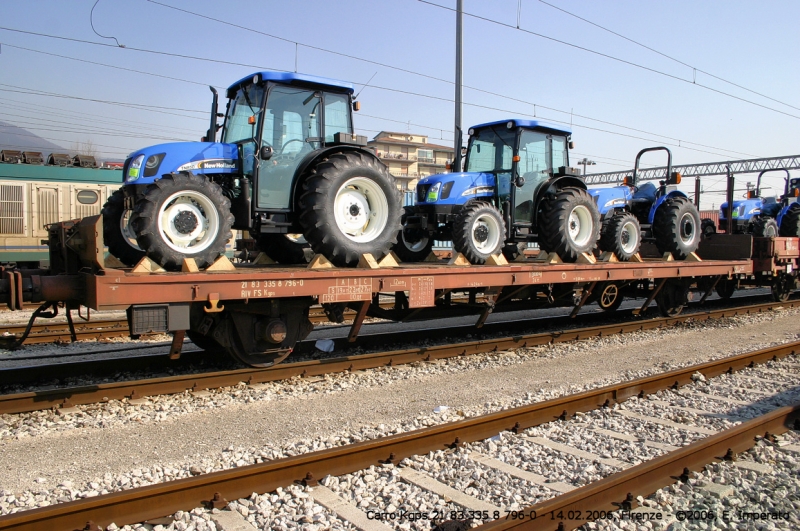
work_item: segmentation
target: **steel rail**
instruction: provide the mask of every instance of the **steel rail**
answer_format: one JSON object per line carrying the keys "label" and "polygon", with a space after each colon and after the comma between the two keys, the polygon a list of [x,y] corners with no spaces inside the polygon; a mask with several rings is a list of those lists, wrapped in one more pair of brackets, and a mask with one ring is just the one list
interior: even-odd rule
{"label": "steel rail", "polygon": [[[104,528],[113,522],[119,525],[136,523],[209,504],[213,500],[232,500],[248,496],[254,492],[267,492],[296,483],[314,484],[316,478],[350,473],[376,465],[399,462],[406,457],[454,447],[464,443],[486,439],[504,431],[518,432],[554,420],[621,402],[633,396],[641,396],[691,383],[693,375],[699,372],[708,378],[800,352],[800,341],[670,371],[659,375],[641,378],[539,403],[387,437],[213,473],[20,512],[0,517],[0,530],[19,531],[79,530],[89,521]],[[797,407],[780,409],[766,425],[771,433],[784,432],[789,417],[798,414]],[[696,443],[674,453],[679,459],[679,473],[685,466],[698,467]],[[597,503],[610,503],[600,488],[596,490],[590,485],[579,491],[591,494],[588,499]],[[656,461],[658,473],[675,475],[674,467],[659,457]],[[763,427],[750,421],[743,424],[748,431],[736,437],[751,437]],[[720,437],[711,436],[711,442],[741,449],[744,443],[734,441],[719,443]],[[658,483],[648,475],[642,475],[642,489]],[[569,501],[569,508],[581,502],[571,493],[559,499]],[[617,501],[622,487],[615,486],[610,497]],[[720,455],[716,445],[708,456]],[[550,530],[556,527],[549,521]],[[537,518],[534,522],[545,522]]]}
{"label": "steel rail", "polygon": [[671,326],[690,320],[706,320],[767,311],[777,306],[800,306],[800,301],[791,301],[784,303],[775,303],[720,310],[591,327],[433,346],[301,362],[281,364],[268,368],[250,368],[164,377],[12,394],[0,395],[0,413],[19,413],[117,400],[172,394],[233,386],[243,382],[251,385],[300,377],[320,376],[332,373],[406,364],[490,352],[567,342]]}
{"label": "steel rail", "polygon": [[[517,529],[535,531],[572,530],[592,520],[578,517],[596,511],[616,511],[630,502],[628,496],[647,496],[685,476],[687,470],[699,470],[711,463],[745,451],[753,447],[757,439],[768,434],[776,435],[797,428],[796,424],[800,421],[800,404],[781,408],[651,460],[611,475],[598,481],[523,509],[521,513],[536,517],[515,520],[499,519],[477,527],[475,531],[504,531]],[[562,519],[564,515],[572,515],[577,517],[569,520]],[[560,514],[562,518],[555,518]]]}

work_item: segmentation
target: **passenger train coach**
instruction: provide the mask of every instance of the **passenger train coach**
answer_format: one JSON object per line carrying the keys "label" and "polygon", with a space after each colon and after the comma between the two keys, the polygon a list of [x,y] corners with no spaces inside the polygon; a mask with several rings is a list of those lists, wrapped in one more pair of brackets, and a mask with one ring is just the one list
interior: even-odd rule
{"label": "passenger train coach", "polygon": [[106,199],[122,185],[122,172],[120,168],[98,168],[93,157],[51,154],[46,162],[39,153],[23,153],[5,150],[0,155],[0,265],[15,264],[20,267],[43,267],[49,264],[48,246],[43,242],[48,236],[45,226],[60,221],[99,215]]}

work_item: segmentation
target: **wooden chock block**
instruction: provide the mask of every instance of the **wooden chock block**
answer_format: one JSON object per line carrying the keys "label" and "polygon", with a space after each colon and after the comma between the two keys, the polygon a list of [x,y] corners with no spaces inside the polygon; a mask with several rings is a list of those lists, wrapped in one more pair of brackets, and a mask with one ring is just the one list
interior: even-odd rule
{"label": "wooden chock block", "polygon": [[391,250],[378,264],[379,268],[399,267],[400,258]]}
{"label": "wooden chock block", "polygon": [[146,274],[155,273],[162,273],[166,271],[148,257],[144,256],[134,267],[131,272],[134,273],[142,273]]}
{"label": "wooden chock block", "polygon": [[270,257],[264,252],[260,252],[253,261],[252,263],[258,265],[270,265],[278,263]]}
{"label": "wooden chock block", "polygon": [[486,261],[486,265],[501,266],[508,265],[508,262],[505,257],[501,254],[497,254],[495,255],[490,255]]}
{"label": "wooden chock block", "polygon": [[662,260],[665,261],[669,262],[674,261],[672,254],[667,252],[663,254]]}
{"label": "wooden chock block", "polygon": [[617,257],[613,252],[609,251],[606,251],[601,254],[600,259],[601,262],[607,262],[612,263],[619,262],[618,258]]}
{"label": "wooden chock block", "polygon": [[685,260],[685,261],[690,262],[699,262],[703,260],[694,252],[693,252],[689,254]]}
{"label": "wooden chock block", "polygon": [[124,268],[128,266],[122,263],[119,259],[111,254],[107,254],[104,258],[104,269],[115,269]]}
{"label": "wooden chock block", "polygon": [[596,264],[597,261],[596,261],[595,257],[586,252],[582,253],[578,256],[577,263],[582,264]]}
{"label": "wooden chock block", "polygon": [[328,269],[336,267],[326,258],[322,255],[318,254],[317,253],[308,265],[308,269]]}
{"label": "wooden chock block", "polygon": [[554,252],[548,254],[546,261],[546,263],[551,264],[559,264],[563,263],[559,256]]}
{"label": "wooden chock block", "polygon": [[640,253],[637,252],[631,257],[630,262],[635,262],[640,263],[644,262],[644,261],[641,256]]}
{"label": "wooden chock block", "polygon": [[184,272],[195,273],[200,272],[196,262],[193,258],[184,258],[182,264],[181,271]]}
{"label": "wooden chock block", "polygon": [[380,267],[375,259],[371,253],[365,253],[360,256],[359,261],[357,266],[358,268],[377,269]]}
{"label": "wooden chock block", "polygon": [[211,265],[206,268],[206,271],[234,271],[235,267],[229,259],[225,255],[221,255],[218,259],[214,261]]}
{"label": "wooden chock block", "polygon": [[437,256],[432,250],[426,258],[425,258],[424,262],[439,262],[440,260],[438,256]]}
{"label": "wooden chock block", "polygon": [[461,253],[457,253],[448,263],[449,265],[460,266],[468,266],[472,265],[465,256]]}

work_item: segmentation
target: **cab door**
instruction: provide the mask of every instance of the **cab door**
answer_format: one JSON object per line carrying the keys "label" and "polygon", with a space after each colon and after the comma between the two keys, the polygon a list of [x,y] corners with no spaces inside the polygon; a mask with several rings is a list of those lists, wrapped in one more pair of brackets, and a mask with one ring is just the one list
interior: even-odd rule
{"label": "cab door", "polygon": [[520,228],[528,228],[532,226],[535,214],[534,209],[536,195],[541,185],[545,183],[550,177],[552,171],[551,136],[544,133],[528,130],[523,130],[520,136],[517,168],[517,174],[524,182],[522,186],[515,189],[513,211],[513,226]]}

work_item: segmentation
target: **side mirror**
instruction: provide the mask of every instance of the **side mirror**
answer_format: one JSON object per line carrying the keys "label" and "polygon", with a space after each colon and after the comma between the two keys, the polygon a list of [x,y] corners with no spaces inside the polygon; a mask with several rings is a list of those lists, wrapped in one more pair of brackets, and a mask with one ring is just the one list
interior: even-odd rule
{"label": "side mirror", "polygon": [[519,188],[523,187],[525,183],[525,178],[521,176],[517,176],[515,180],[515,186]]}
{"label": "side mirror", "polygon": [[574,150],[575,145],[574,141],[569,141],[568,145],[568,149],[572,150],[573,148]]}
{"label": "side mirror", "polygon": [[353,111],[357,112],[360,111],[360,102],[358,101],[353,101],[352,104]]}
{"label": "side mirror", "polygon": [[265,145],[260,148],[259,156],[260,155],[261,160],[268,160],[272,157],[273,153],[273,149],[271,146]]}

